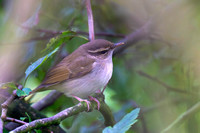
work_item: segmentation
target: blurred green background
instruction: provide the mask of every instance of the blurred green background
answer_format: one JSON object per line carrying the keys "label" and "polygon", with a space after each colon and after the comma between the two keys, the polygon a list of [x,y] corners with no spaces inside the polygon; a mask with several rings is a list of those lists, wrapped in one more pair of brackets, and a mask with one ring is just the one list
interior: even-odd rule
{"label": "blurred green background", "polygon": [[[196,133],[200,132],[200,119],[199,106],[192,110],[194,105],[199,103],[200,85],[200,63],[199,59],[200,55],[200,2],[196,0],[128,0],[124,1],[120,0],[92,0],[92,4],[95,26],[96,38],[103,38],[113,42],[117,42],[125,38],[126,36],[138,31],[143,26],[150,22],[151,24],[148,28],[148,36],[143,36],[135,43],[130,44],[125,50],[117,52],[113,59],[114,65],[114,69],[112,78],[105,91],[106,101],[118,122],[126,113],[137,107],[141,108],[140,116],[137,123],[127,132],[132,133],[158,133],[164,130],[177,119],[181,117],[184,118],[168,131],[171,133]],[[66,31],[71,30],[79,33],[88,32],[87,14],[83,0],[42,0],[20,0],[16,1],[12,0],[0,0],[0,65],[0,82],[14,81],[18,83],[23,83],[25,77],[24,73],[27,67],[38,59],[49,53],[50,49],[44,51],[50,39],[56,36],[58,31]],[[101,132],[103,128],[103,118],[97,110],[89,113],[82,113],[76,116],[71,117],[62,122],[62,126],[66,131],[74,133],[76,132],[85,133]],[[25,86],[34,89],[41,82],[49,68],[79,46],[88,41],[79,37],[75,37],[69,41],[63,42],[62,49],[56,54],[50,58],[35,71],[30,75]],[[54,104],[41,111],[49,117],[57,113],[66,108],[74,105],[73,100],[62,95]],[[46,95],[50,91],[38,93],[31,101],[31,103],[36,102]],[[80,34],[87,38],[86,34]],[[110,36],[106,34],[112,34],[115,36]]]}

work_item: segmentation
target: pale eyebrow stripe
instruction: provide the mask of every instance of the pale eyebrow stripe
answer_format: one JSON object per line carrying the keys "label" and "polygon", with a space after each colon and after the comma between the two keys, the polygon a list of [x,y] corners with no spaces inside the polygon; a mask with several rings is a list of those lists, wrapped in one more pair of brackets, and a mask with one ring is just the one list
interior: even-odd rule
{"label": "pale eyebrow stripe", "polygon": [[88,50],[88,52],[93,53],[99,52],[102,51],[109,50],[111,48],[109,47],[105,48],[98,49],[93,51],[94,50]]}

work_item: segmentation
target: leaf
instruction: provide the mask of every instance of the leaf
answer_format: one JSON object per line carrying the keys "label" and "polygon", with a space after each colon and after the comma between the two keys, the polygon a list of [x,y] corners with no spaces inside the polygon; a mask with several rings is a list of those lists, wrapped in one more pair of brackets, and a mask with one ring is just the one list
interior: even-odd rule
{"label": "leaf", "polygon": [[0,84],[0,89],[5,89],[9,88],[18,89],[16,85],[14,84],[16,83],[10,82],[6,82],[8,83],[4,83]]}
{"label": "leaf", "polygon": [[35,129],[33,130],[37,133],[42,133],[42,130],[38,129]]}
{"label": "leaf", "polygon": [[117,123],[113,126],[113,129],[111,126],[107,127],[103,130],[103,133],[125,133],[136,121],[137,123],[137,119],[136,119],[138,116],[140,110],[141,109],[137,108],[135,109],[126,115]]}
{"label": "leaf", "polygon": [[49,42],[46,47],[42,52],[44,52],[54,49],[58,47],[62,44],[67,42],[71,40],[72,38],[77,37],[87,41],[89,40],[85,37],[80,35],[75,34],[77,33],[73,31],[63,31],[61,34],[56,37],[52,38]]}
{"label": "leaf", "polygon": [[84,36],[78,35],[76,36],[87,41],[89,41],[88,38],[87,38]]}
{"label": "leaf", "polygon": [[45,62],[43,61],[45,61],[56,52],[57,52],[59,48],[54,49],[51,53],[50,53],[43,57],[39,59],[28,67],[25,72],[26,76],[25,77],[26,80],[28,76],[36,69],[42,64]]}
{"label": "leaf", "polygon": [[23,88],[22,91],[24,91],[26,95],[30,95],[29,94],[32,90],[29,88]]}
{"label": "leaf", "polygon": [[[26,76],[25,74],[25,81],[29,75],[42,64],[45,63],[43,62],[47,60],[47,58],[48,58],[56,52],[58,51],[60,45],[70,40],[77,35],[76,34],[76,33],[72,31],[64,31],[64,32],[56,37],[52,38],[49,42],[46,47],[43,51],[44,52],[50,51],[50,50],[54,49],[54,50],[45,56],[39,59],[27,68],[25,72]],[[89,40],[83,36],[78,35],[76,36],[85,40]]]}
{"label": "leaf", "polygon": [[28,118],[26,117],[20,117],[20,120],[23,121]]}
{"label": "leaf", "polygon": [[19,89],[18,88],[16,92],[17,96],[21,97],[19,96],[26,96],[25,92]]}
{"label": "leaf", "polygon": [[28,113],[26,111],[25,113],[27,116],[29,120],[29,122],[32,122],[32,120]]}
{"label": "leaf", "polygon": [[54,49],[58,47],[65,42],[65,43],[70,40],[74,37],[75,37],[76,33],[72,31],[65,31],[63,32],[59,35],[51,39],[50,40],[46,47],[42,52],[46,52],[50,50]]}
{"label": "leaf", "polygon": [[18,89],[17,90],[16,92],[17,96],[21,97],[19,96],[25,96],[29,95],[29,94],[32,90],[29,88],[23,88],[22,90]]}

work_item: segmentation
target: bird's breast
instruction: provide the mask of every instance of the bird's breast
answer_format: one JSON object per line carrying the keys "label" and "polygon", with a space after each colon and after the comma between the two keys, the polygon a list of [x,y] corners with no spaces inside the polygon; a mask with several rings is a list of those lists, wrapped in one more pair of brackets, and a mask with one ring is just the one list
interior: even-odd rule
{"label": "bird's breast", "polygon": [[65,93],[65,94],[69,96],[74,95],[83,98],[85,98],[90,95],[94,93],[98,90],[103,88],[108,82],[110,79],[112,75],[113,69],[113,65],[112,60],[107,62],[102,61],[96,62],[93,65],[93,70],[89,73],[84,76],[77,79],[74,79],[66,82],[62,84],[61,88],[63,89],[59,90]]}

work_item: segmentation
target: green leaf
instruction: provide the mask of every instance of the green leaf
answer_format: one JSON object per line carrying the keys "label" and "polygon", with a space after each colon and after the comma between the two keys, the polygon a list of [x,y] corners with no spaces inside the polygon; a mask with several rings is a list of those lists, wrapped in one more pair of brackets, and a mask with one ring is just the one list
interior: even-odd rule
{"label": "green leaf", "polygon": [[23,88],[22,90],[18,89],[17,90],[16,92],[17,96],[20,96],[18,97],[23,96],[29,95],[29,94],[32,90],[29,88]]}
{"label": "green leaf", "polygon": [[35,129],[33,130],[37,133],[42,133],[42,130],[38,129]]}
{"label": "green leaf", "polygon": [[[42,64],[52,55],[56,52],[57,52],[61,44],[70,40],[77,35],[76,34],[76,33],[72,31],[65,31],[63,32],[59,35],[58,36],[51,39],[44,50],[43,51],[43,52],[47,52],[53,49],[54,49],[54,50],[45,56],[39,59],[27,68],[25,72],[26,76],[25,74],[25,81],[29,75]],[[88,39],[82,36],[76,36],[85,40],[86,40]]]}
{"label": "green leaf", "polygon": [[20,120],[23,121],[28,118],[26,117],[20,117]]}
{"label": "green leaf", "polygon": [[27,116],[29,120],[30,123],[32,120],[30,116],[29,116],[27,112],[24,113],[27,115]]}
{"label": "green leaf", "polygon": [[84,40],[89,41],[88,38],[87,38],[84,36],[78,35],[76,36]]}
{"label": "green leaf", "polygon": [[18,89],[16,85],[14,84],[16,83],[10,82],[6,82],[8,83],[4,83],[0,84],[0,89],[5,89],[9,88]]}
{"label": "green leaf", "polygon": [[70,40],[77,35],[76,34],[76,33],[72,31],[65,31],[63,32],[59,35],[51,39],[50,40],[46,47],[42,52],[46,52],[53,49],[57,48],[62,44],[65,42],[65,43]]}
{"label": "green leaf", "polygon": [[19,96],[26,96],[26,93],[23,91],[19,89],[18,88],[16,92],[17,96],[21,97]]}
{"label": "green leaf", "polygon": [[137,108],[135,109],[123,117],[122,120],[121,120],[112,127],[109,127],[111,126],[105,128],[103,131],[103,133],[125,133],[136,121],[137,123],[137,119],[136,119],[138,116],[140,110],[141,109]]}
{"label": "green leaf", "polygon": [[22,91],[24,91],[26,95],[30,95],[29,94],[32,90],[29,88],[23,88]]}
{"label": "green leaf", "polygon": [[25,72],[26,76],[25,77],[26,80],[28,76],[36,69],[42,64],[51,56],[56,52],[57,52],[59,48],[54,49],[51,53],[50,53],[43,57],[39,59],[28,67]]}

